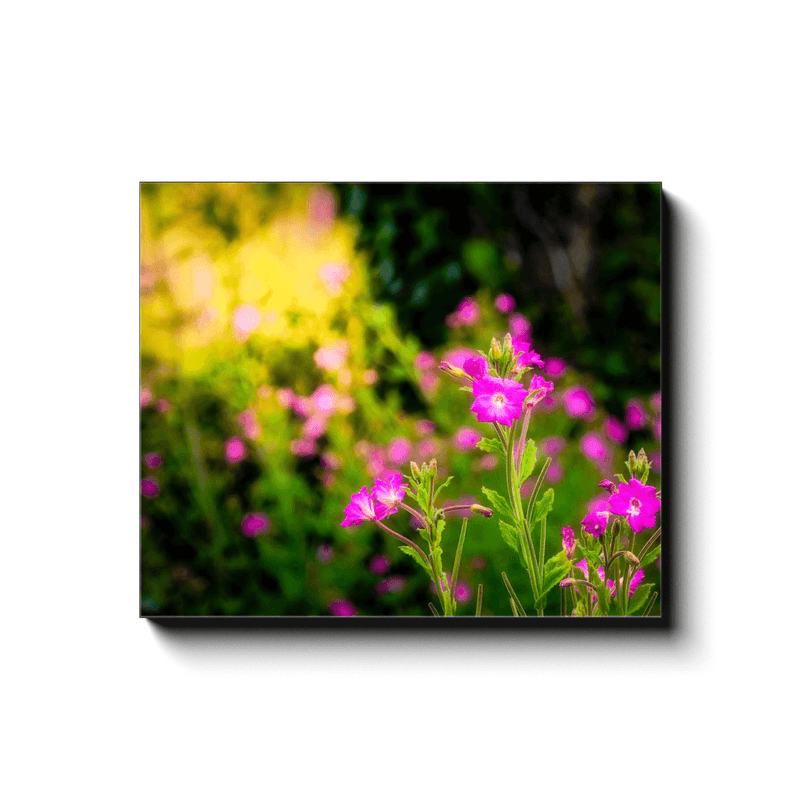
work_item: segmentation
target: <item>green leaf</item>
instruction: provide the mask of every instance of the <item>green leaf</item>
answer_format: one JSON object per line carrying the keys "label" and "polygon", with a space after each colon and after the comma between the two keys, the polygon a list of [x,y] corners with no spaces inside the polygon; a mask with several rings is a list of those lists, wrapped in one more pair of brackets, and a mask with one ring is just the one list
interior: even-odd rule
{"label": "green leaf", "polygon": [[519,482],[521,483],[529,477],[535,468],[537,451],[536,445],[533,440],[528,440],[523,454],[521,459],[520,466]]}
{"label": "green leaf", "polygon": [[[443,518],[436,520],[435,541],[437,545],[441,540],[442,534],[445,528],[446,524],[446,520]],[[441,554],[441,548],[437,548],[439,551]]]}
{"label": "green leaf", "polygon": [[499,523],[502,537],[504,542],[516,552],[519,553],[519,539],[517,529],[500,520]]}
{"label": "green leaf", "polygon": [[428,565],[423,560],[419,553],[411,547],[403,545],[399,547],[400,550],[413,558],[425,571],[432,580],[434,578]]}
{"label": "green leaf", "polygon": [[494,452],[501,456],[505,456],[505,451],[501,442],[495,438],[483,438],[477,443],[477,447],[485,452]]}
{"label": "green leaf", "polygon": [[600,577],[594,564],[591,564],[590,567],[593,578],[592,582],[595,587],[595,590],[598,597],[598,608],[602,616],[608,616],[609,612],[611,598],[610,595],[610,589]]}
{"label": "green leaf", "polygon": [[660,554],[661,550],[661,545],[659,544],[646,553],[640,565],[641,568],[644,568],[655,561]]}
{"label": "green leaf", "polygon": [[472,393],[472,387],[470,386],[461,386],[460,385],[459,390],[465,392]]}
{"label": "green leaf", "polygon": [[444,488],[448,486],[451,481],[452,481],[454,476],[450,476],[437,488],[434,494],[433,500],[435,501],[439,494]]}
{"label": "green leaf", "polygon": [[580,545],[578,545],[578,549],[581,554],[587,559],[587,563],[590,562],[598,566],[602,566],[602,560],[599,554],[592,550],[587,549]]}
{"label": "green leaf", "polygon": [[652,590],[655,584],[644,584],[639,586],[634,595],[632,603],[628,608],[628,615],[631,615],[638,611],[642,610],[648,600]]}
{"label": "green leaf", "polygon": [[492,507],[497,511],[513,519],[514,517],[512,510],[507,501],[495,491],[482,486],[482,490]]}
{"label": "green leaf", "polygon": [[573,563],[568,559],[566,553],[562,550],[546,561],[544,565],[544,576],[539,596],[537,600],[537,607],[542,606],[548,592],[568,576]]}
{"label": "green leaf", "polygon": [[550,487],[536,503],[533,516],[532,525],[546,517],[552,509],[554,504],[554,490]]}

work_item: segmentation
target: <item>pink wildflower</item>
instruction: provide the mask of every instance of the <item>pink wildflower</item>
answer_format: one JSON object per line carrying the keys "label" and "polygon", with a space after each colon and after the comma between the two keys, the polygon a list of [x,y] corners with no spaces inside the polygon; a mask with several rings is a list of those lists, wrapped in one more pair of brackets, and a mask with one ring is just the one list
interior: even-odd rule
{"label": "pink wildflower", "polygon": [[544,367],[544,362],[540,356],[532,348],[530,343],[518,337],[512,337],[512,341],[515,353],[518,357],[516,364],[517,369],[533,365]]}
{"label": "pink wildflower", "polygon": [[635,430],[640,429],[645,426],[647,419],[647,412],[642,402],[637,399],[633,399],[626,405],[625,418],[625,423],[631,429]]}
{"label": "pink wildflower", "polygon": [[614,417],[610,417],[603,422],[603,430],[606,436],[612,441],[620,445],[624,444],[627,438],[628,432],[626,428],[619,420]]}
{"label": "pink wildflower", "polygon": [[527,394],[526,390],[518,383],[512,380],[489,377],[485,377],[475,381],[472,386],[473,394],[476,398],[471,407],[471,411],[475,412],[478,420],[482,422],[496,422],[502,425],[510,427],[516,419],[520,417],[523,403]]}
{"label": "pink wildflower", "polygon": [[457,430],[453,437],[453,446],[458,450],[465,452],[474,449],[482,438],[482,434],[473,428],[467,426],[463,426]]}
{"label": "pink wildflower", "polygon": [[409,485],[402,483],[402,475],[392,471],[385,480],[376,479],[374,487],[371,494],[374,502],[374,508],[376,513],[380,519],[389,515],[397,512],[397,507],[402,501],[405,495],[405,491]]}
{"label": "pink wildflower", "polygon": [[141,492],[144,497],[153,498],[159,495],[160,491],[160,484],[156,479],[150,478],[146,478],[141,481]]}
{"label": "pink wildflower", "polygon": [[379,510],[374,504],[373,499],[368,488],[365,486],[351,496],[351,502],[345,507],[344,511],[345,517],[340,527],[358,526],[365,521],[374,521],[385,518],[389,510],[383,505]]}
{"label": "pink wildflower", "polygon": [[608,515],[595,512],[590,512],[581,522],[586,532],[591,534],[595,538],[599,538],[605,533],[608,522]]}
{"label": "pink wildflower", "polygon": [[553,383],[545,380],[539,375],[535,375],[531,380],[529,387],[529,394],[525,404],[528,407],[533,407],[543,400],[553,391],[554,387]]}
{"label": "pink wildflower", "polygon": [[639,587],[645,575],[644,570],[639,568],[634,574],[631,579],[629,586],[629,599],[631,599],[636,591]]}
{"label": "pink wildflower", "polygon": [[555,357],[549,357],[545,363],[545,371],[548,376],[555,379],[559,378],[567,371],[568,365],[563,359]]}
{"label": "pink wildflower", "polygon": [[334,616],[343,616],[348,617],[357,615],[356,607],[348,600],[344,599],[334,599],[329,605],[329,611]]}
{"label": "pink wildflower", "polygon": [[567,526],[562,528],[562,534],[563,548],[568,558],[572,559],[576,548],[575,535],[571,527]]}
{"label": "pink wildflower", "polygon": [[504,293],[498,295],[495,300],[495,308],[502,313],[510,313],[514,311],[516,305],[514,299],[509,295]]}
{"label": "pink wildflower", "polygon": [[245,536],[252,538],[258,535],[264,534],[268,532],[271,524],[269,519],[264,513],[248,513],[243,518],[241,525],[242,531]]}
{"label": "pink wildflower", "polygon": [[[610,597],[615,598],[617,593],[617,588],[614,582],[611,578],[606,579],[605,575],[605,571],[603,566],[598,566],[597,569],[598,575],[601,579],[601,580],[605,581],[606,585],[610,590]],[[593,599],[597,599],[595,594]]]}
{"label": "pink wildflower", "polygon": [[479,379],[487,375],[488,367],[486,360],[481,357],[474,357],[465,360],[463,368],[467,375],[475,379]]}
{"label": "pink wildflower", "polygon": [[230,464],[234,464],[244,459],[246,455],[246,449],[245,445],[241,439],[237,437],[233,437],[226,441],[224,450],[226,461]]}
{"label": "pink wildflower", "polygon": [[621,483],[617,492],[612,495],[609,500],[611,511],[616,514],[624,515],[628,520],[634,532],[639,534],[643,529],[656,527],[656,515],[660,509],[661,502],[656,496],[656,488],[651,486],[645,486],[636,478],[627,483]]}
{"label": "pink wildflower", "polygon": [[568,416],[575,418],[584,418],[591,417],[594,411],[594,400],[588,390],[581,386],[576,386],[568,389],[564,392],[563,399],[564,408]]}
{"label": "pink wildflower", "polygon": [[607,444],[601,436],[594,432],[588,432],[580,439],[580,448],[583,454],[589,459],[602,465],[611,461],[611,453]]}
{"label": "pink wildflower", "polygon": [[151,390],[147,388],[142,388],[140,391],[140,407],[145,407],[149,405],[153,400],[153,394]]}
{"label": "pink wildflower", "polygon": [[606,479],[601,481],[598,485],[610,494],[613,494],[616,490],[616,485],[610,480]]}
{"label": "pink wildflower", "polygon": [[384,555],[376,555],[370,560],[369,569],[373,574],[384,574],[390,568],[390,560]]}
{"label": "pink wildflower", "polygon": [[148,453],[143,456],[143,462],[145,466],[149,469],[156,469],[162,465],[163,460],[160,454],[156,452],[151,452],[153,453]]}
{"label": "pink wildflower", "polygon": [[398,465],[403,464],[410,459],[412,451],[411,443],[406,437],[397,437],[389,442],[386,452],[388,461],[393,464]]}

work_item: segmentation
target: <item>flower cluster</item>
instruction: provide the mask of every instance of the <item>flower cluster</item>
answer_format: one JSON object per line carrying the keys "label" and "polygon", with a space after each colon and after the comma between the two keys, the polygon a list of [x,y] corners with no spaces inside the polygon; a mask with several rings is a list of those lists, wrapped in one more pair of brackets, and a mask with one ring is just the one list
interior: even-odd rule
{"label": "flower cluster", "polygon": [[402,483],[402,476],[398,473],[394,473],[383,480],[377,478],[371,491],[365,486],[351,496],[351,501],[344,509],[344,519],[340,526],[344,527],[357,526],[366,521],[379,521],[396,512],[404,497],[407,484]]}

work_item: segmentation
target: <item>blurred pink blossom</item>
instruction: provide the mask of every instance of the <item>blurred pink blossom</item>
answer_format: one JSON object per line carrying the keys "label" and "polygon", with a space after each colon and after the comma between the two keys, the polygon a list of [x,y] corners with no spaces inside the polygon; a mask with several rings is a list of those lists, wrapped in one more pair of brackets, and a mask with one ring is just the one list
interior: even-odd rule
{"label": "blurred pink blossom", "polygon": [[514,339],[518,338],[523,341],[530,343],[531,339],[531,324],[522,314],[512,314],[509,318],[509,331]]}
{"label": "blurred pink blossom", "polygon": [[562,401],[567,415],[574,418],[587,418],[592,416],[594,412],[594,401],[592,396],[588,390],[581,386],[575,386],[568,389],[564,392]]}
{"label": "blurred pink blossom", "polygon": [[143,462],[145,466],[149,469],[156,469],[162,465],[163,460],[160,454],[156,452],[152,452],[150,453],[146,453],[143,457]]}
{"label": "blurred pink blossom", "polygon": [[338,394],[334,388],[327,384],[323,384],[314,391],[309,398],[310,405],[319,415],[332,415],[336,410],[337,406]]}
{"label": "blurred pink blossom", "polygon": [[246,448],[244,443],[239,437],[232,437],[226,441],[224,450],[225,452],[225,459],[230,464],[235,464],[242,460],[246,457]]}
{"label": "blurred pink blossom", "polygon": [[657,441],[661,442],[661,416],[660,414],[653,420],[653,430],[654,436]]}
{"label": "blurred pink blossom", "polygon": [[486,565],[486,559],[480,556],[476,556],[470,562],[473,569],[480,570],[485,569]]}
{"label": "blurred pink blossom", "polygon": [[510,313],[514,311],[516,305],[514,299],[509,295],[504,293],[498,295],[495,300],[495,308],[502,313]]}
{"label": "blurred pink blossom", "polygon": [[323,467],[333,470],[337,470],[341,468],[342,462],[339,457],[329,451],[324,451],[321,455],[321,463]]}
{"label": "blurred pink blossom", "polygon": [[389,559],[384,555],[376,555],[370,560],[369,569],[373,574],[381,575],[388,571],[390,564]]}
{"label": "blurred pink blossom", "polygon": [[140,407],[145,407],[149,405],[153,400],[153,394],[151,390],[147,388],[142,388],[140,391]]}
{"label": "blurred pink blossom", "polygon": [[580,439],[580,448],[584,455],[591,460],[600,461],[605,460],[609,454],[608,446],[600,435],[595,432],[588,432]]}
{"label": "blurred pink blossom", "polygon": [[435,429],[434,423],[428,420],[419,420],[415,425],[415,430],[419,436],[428,436],[434,433]]}
{"label": "blurred pink blossom", "polygon": [[621,445],[625,443],[628,433],[626,428],[619,420],[612,416],[605,420],[603,424],[603,431],[610,440]]}
{"label": "blurred pink blossom", "polygon": [[406,437],[397,437],[390,441],[387,447],[387,458],[390,463],[397,465],[403,464],[410,459],[412,451],[411,443]]}
{"label": "blurred pink blossom", "polygon": [[556,357],[551,357],[545,360],[545,365],[544,369],[547,376],[555,379],[559,378],[565,374],[568,368],[567,362],[560,358]]}
{"label": "blurred pink blossom", "polygon": [[156,407],[159,412],[165,414],[171,409],[171,404],[165,399],[159,399],[156,403]]}
{"label": "blurred pink blossom", "polygon": [[285,408],[290,408],[293,404],[295,399],[295,395],[292,389],[287,387],[277,389],[276,394],[276,398],[279,404]]}
{"label": "blurred pink blossom", "polygon": [[539,446],[542,454],[553,458],[559,455],[566,448],[566,440],[562,437],[557,435],[544,438],[540,441]]}
{"label": "blurred pink blossom", "polygon": [[650,398],[650,405],[653,410],[657,412],[661,412],[661,393],[656,391]]}
{"label": "blurred pink blossom", "polygon": [[380,477],[381,473],[387,468],[381,448],[377,447],[370,448],[367,458],[367,470],[372,477],[375,478]]}
{"label": "blurred pink blossom", "polygon": [[459,347],[448,351],[443,355],[442,360],[455,367],[463,369],[466,360],[477,356],[476,352],[463,347]]}
{"label": "blurred pink blossom", "polygon": [[245,436],[252,440],[258,439],[261,435],[262,431],[261,425],[258,423],[255,412],[251,409],[247,409],[239,415],[238,419],[239,423],[243,430]]}
{"label": "blurred pink blossom", "polygon": [[440,385],[440,379],[436,373],[426,372],[420,376],[419,383],[423,391],[427,395],[434,395],[437,391]]}
{"label": "blurred pink blossom", "polygon": [[463,426],[455,432],[453,439],[453,446],[458,450],[465,452],[474,449],[479,441],[483,438],[482,434],[478,431],[468,426]]}
{"label": "blurred pink blossom", "polygon": [[557,483],[564,479],[564,470],[559,461],[553,461],[550,465],[545,475],[545,480],[550,483]]}
{"label": "blurred pink blossom", "polygon": [[651,467],[654,473],[660,474],[661,472],[662,459],[660,451],[654,451],[649,454],[648,458],[651,464]]}
{"label": "blurred pink blossom", "polygon": [[422,351],[414,358],[414,365],[417,370],[424,371],[433,369],[437,363],[435,358],[430,352]]}
{"label": "blurred pink blossom", "polygon": [[316,365],[322,370],[335,371],[341,368],[344,364],[347,358],[349,351],[349,343],[345,340],[341,340],[333,344],[320,347],[314,354],[313,358]]}
{"label": "blurred pink blossom", "polygon": [[480,308],[475,300],[470,297],[466,297],[460,303],[453,315],[450,315],[448,324],[452,327],[467,326],[471,326],[477,324],[481,316]]}
{"label": "blurred pink blossom", "polygon": [[336,201],[335,197],[331,191],[325,187],[316,187],[309,193],[308,204],[308,213],[313,222],[326,231],[333,224],[336,213]]}
{"label": "blurred pink blossom", "polygon": [[587,504],[587,508],[590,513],[601,515],[607,515],[612,511],[608,499],[608,494],[594,496]]}
{"label": "blurred pink blossom", "polygon": [[641,400],[634,398],[627,403],[625,413],[625,423],[630,429],[635,430],[643,428],[647,421],[647,412]]}
{"label": "blurred pink blossom", "polygon": [[322,485],[327,488],[331,488],[336,485],[337,481],[336,475],[333,472],[325,470],[322,474],[321,479]]}
{"label": "blurred pink blossom", "polygon": [[141,481],[141,492],[144,497],[153,498],[159,495],[160,491],[160,484],[155,478],[146,478]]}
{"label": "blurred pink blossom", "polygon": [[310,457],[317,451],[316,442],[303,439],[298,439],[290,441],[290,451],[295,455],[301,457]]}
{"label": "blurred pink blossom", "polygon": [[489,471],[493,471],[498,466],[499,462],[498,456],[492,453],[487,453],[477,462],[476,467],[478,470]]}
{"label": "blurred pink blossom", "polygon": [[329,605],[329,610],[332,615],[337,616],[345,616],[345,617],[357,615],[357,611],[354,605],[349,600],[343,599],[334,599]]}
{"label": "blurred pink blossom", "polygon": [[304,439],[315,440],[321,437],[326,431],[328,426],[328,422],[326,417],[316,415],[309,418],[302,426],[302,435]]}
{"label": "blurred pink blossom", "polygon": [[233,311],[233,322],[235,337],[239,342],[245,341],[261,322],[261,316],[256,307],[250,304],[241,304]]}
{"label": "blurred pink blossom", "polygon": [[348,414],[355,410],[356,405],[354,397],[347,395],[339,395],[337,402],[337,411],[346,414]]}
{"label": "blurred pink blossom", "polygon": [[523,498],[527,498],[532,494],[535,484],[535,480],[527,480],[521,484],[520,489],[520,493]]}
{"label": "blurred pink blossom", "polygon": [[465,581],[459,580],[456,585],[454,592],[455,601],[462,603],[468,602],[471,598],[473,593],[470,585]]}
{"label": "blurred pink blossom", "polygon": [[364,371],[362,378],[363,378],[363,382],[367,385],[374,385],[378,380],[378,374],[376,370],[372,369],[368,369]]}
{"label": "blurred pink blossom", "polygon": [[396,593],[400,591],[405,587],[406,580],[403,576],[389,576],[378,583],[376,589],[379,595],[383,595],[389,593]]}
{"label": "blurred pink blossom", "polygon": [[319,562],[324,564],[329,562],[333,559],[334,553],[333,547],[328,544],[322,544],[316,548],[316,557]]}
{"label": "blurred pink blossom", "polygon": [[241,525],[242,532],[246,536],[252,538],[258,535],[264,534],[269,531],[271,524],[270,520],[264,513],[252,512],[244,515]]}
{"label": "blurred pink blossom", "polygon": [[424,461],[436,456],[441,452],[441,444],[438,439],[431,438],[427,438],[418,444],[418,450],[420,458]]}
{"label": "blurred pink blossom", "polygon": [[[478,502],[474,496],[470,495],[465,495],[456,499],[452,502],[448,502],[446,506],[457,505],[469,506]],[[473,516],[473,513],[467,508],[465,509],[451,512],[453,516],[464,518],[468,518]]]}
{"label": "blurred pink blossom", "polygon": [[335,297],[340,295],[342,291],[342,285],[349,277],[351,273],[351,269],[347,266],[343,264],[333,263],[328,263],[321,266],[318,273],[320,278],[325,286],[326,290],[330,295]]}

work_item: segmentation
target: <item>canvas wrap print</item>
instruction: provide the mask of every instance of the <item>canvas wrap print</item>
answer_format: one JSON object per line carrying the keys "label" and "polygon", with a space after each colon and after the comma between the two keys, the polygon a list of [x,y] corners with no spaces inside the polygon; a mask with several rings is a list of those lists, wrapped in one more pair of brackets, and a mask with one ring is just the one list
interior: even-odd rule
{"label": "canvas wrap print", "polygon": [[664,593],[661,558],[661,184],[397,184],[142,183],[140,187],[141,429],[141,614],[148,617],[425,618],[437,625],[446,617],[529,619],[661,619]]}

